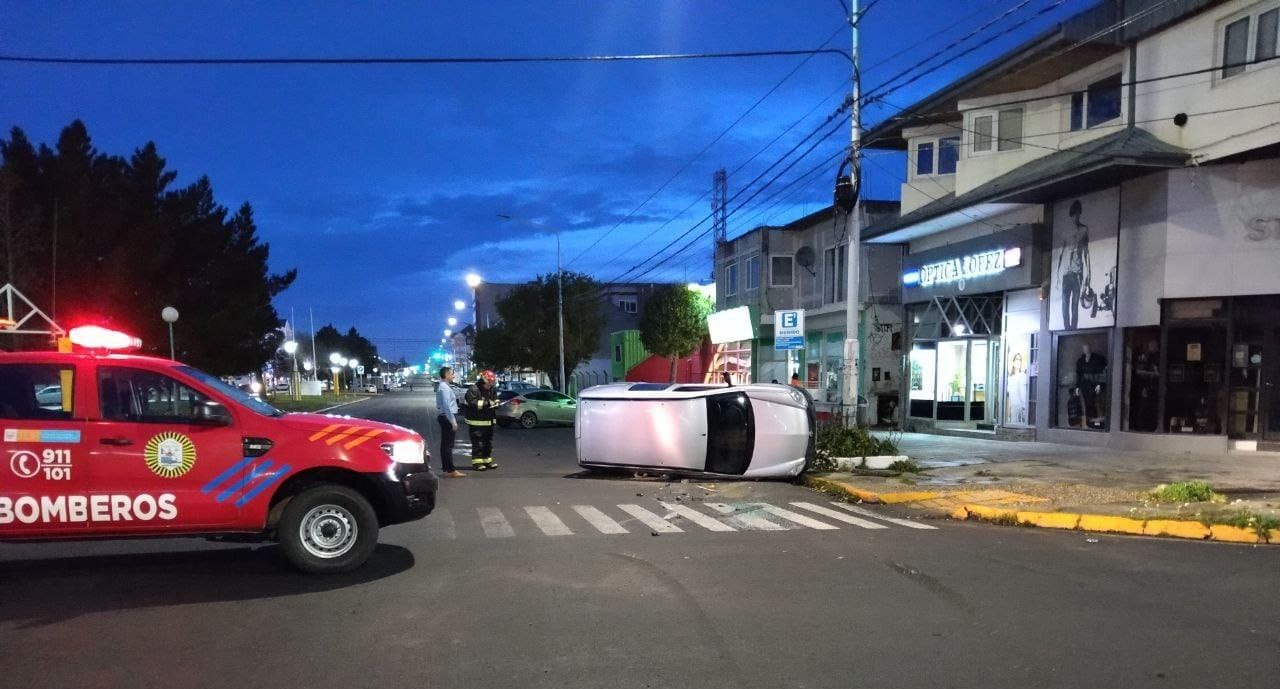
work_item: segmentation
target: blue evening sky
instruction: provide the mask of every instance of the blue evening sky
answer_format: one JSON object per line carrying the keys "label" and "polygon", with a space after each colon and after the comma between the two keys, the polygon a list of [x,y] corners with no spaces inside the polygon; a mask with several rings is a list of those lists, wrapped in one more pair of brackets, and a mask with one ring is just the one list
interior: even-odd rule
{"label": "blue evening sky", "polygon": [[[299,279],[276,303],[284,317],[314,308],[318,324],[354,325],[378,342],[385,357],[421,357],[438,339],[454,300],[468,296],[461,277],[471,269],[498,283],[522,281],[555,269],[554,236],[526,224],[503,222],[495,214],[507,213],[562,229],[567,266],[607,281],[628,269],[707,215],[713,170],[735,169],[806,112],[810,117],[728,179],[730,197],[820,122],[841,100],[849,69],[839,56],[816,56],[639,212],[634,209],[803,59],[799,57],[646,63],[342,67],[103,67],[0,64],[0,127],[21,126],[35,142],[55,143],[59,130],[76,117],[84,120],[99,150],[122,155],[153,139],[183,184],[207,173],[222,204],[252,203],[275,270],[298,267]],[[814,48],[834,35],[831,46],[849,47],[838,0],[716,1],[709,0],[535,1],[490,0],[483,2],[0,2],[0,54],[73,56],[418,56],[565,55]],[[864,89],[869,89],[1016,4],[1017,0],[881,0],[863,22]],[[841,130],[729,220],[730,237],[761,223],[782,224],[828,203],[834,169],[823,171],[770,200],[772,192],[835,153],[849,135]],[[1057,0],[1036,0],[982,34],[983,47],[887,98],[902,107],[1089,3],[1070,0],[1008,36],[990,37]],[[710,272],[710,239],[646,276],[646,280],[697,280]],[[884,158],[896,177],[868,164],[867,198],[896,198],[903,164],[897,156]],[[882,104],[865,113],[871,123],[890,111]],[[578,255],[617,224],[592,251]]]}

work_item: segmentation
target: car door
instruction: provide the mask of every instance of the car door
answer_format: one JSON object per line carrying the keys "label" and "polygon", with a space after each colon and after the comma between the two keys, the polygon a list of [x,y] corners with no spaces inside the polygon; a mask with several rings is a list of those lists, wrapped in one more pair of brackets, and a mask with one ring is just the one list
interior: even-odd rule
{"label": "car door", "polygon": [[71,535],[86,531],[87,525],[83,516],[90,486],[86,466],[89,459],[82,438],[82,413],[76,402],[76,388],[81,382],[75,363],[0,363],[0,428],[3,434],[0,461],[0,537],[31,538]]}
{"label": "car door", "polygon": [[[97,371],[99,417],[89,424],[90,444],[94,447],[93,480],[96,489],[114,495],[128,495],[135,505],[131,524],[113,524],[113,529],[127,528],[140,531],[169,530],[200,530],[233,524],[241,513],[232,496],[224,491],[203,489],[244,459],[243,439],[231,411],[202,390],[160,371],[124,366],[100,366]],[[153,514],[152,501],[157,507]]]}
{"label": "car door", "polygon": [[560,423],[569,424],[573,424],[576,411],[576,400],[570,396],[555,392],[547,393],[549,398],[547,404],[551,408],[550,412],[551,416],[550,420]]}

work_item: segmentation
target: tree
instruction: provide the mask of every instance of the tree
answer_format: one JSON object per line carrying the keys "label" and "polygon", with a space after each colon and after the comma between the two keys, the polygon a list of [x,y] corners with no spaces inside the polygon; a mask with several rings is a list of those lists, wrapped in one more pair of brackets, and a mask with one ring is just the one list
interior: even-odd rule
{"label": "tree", "polygon": [[[501,363],[501,368],[520,367],[547,372],[553,379],[558,379],[559,359],[556,274],[542,276],[513,290],[495,305],[503,323],[499,328],[490,328],[477,332],[474,357],[477,362],[484,361],[491,367]],[[565,369],[567,374],[589,359],[597,349],[604,324],[598,283],[585,274],[564,272],[563,279]]]}
{"label": "tree", "polygon": [[294,281],[297,272],[270,273],[268,245],[259,240],[251,206],[244,204],[233,214],[215,201],[211,181],[203,177],[185,187],[171,188],[178,174],[169,169],[154,143],[148,142],[125,158],[96,151],[85,125],[75,120],[62,131],[55,146],[35,146],[18,127],[0,145],[0,178],[6,180],[0,205],[5,242],[0,242],[0,267],[13,273],[5,276],[64,326],[91,321],[129,331],[143,339],[144,352],[168,356],[168,329],[158,315],[164,306],[176,306],[181,316],[175,328],[177,354],[182,360],[220,375],[242,373],[260,368],[279,347],[281,321],[271,301]]}
{"label": "tree", "polygon": [[670,383],[676,383],[677,360],[693,353],[701,344],[707,333],[707,317],[713,308],[709,300],[683,285],[668,285],[657,290],[646,303],[640,322],[640,335],[642,343],[648,351],[670,359]]}

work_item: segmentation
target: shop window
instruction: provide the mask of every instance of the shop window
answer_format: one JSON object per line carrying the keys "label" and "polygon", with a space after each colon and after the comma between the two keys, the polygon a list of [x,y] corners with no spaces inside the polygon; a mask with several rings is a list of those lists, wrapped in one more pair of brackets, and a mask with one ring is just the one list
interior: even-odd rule
{"label": "shop window", "polygon": [[1030,344],[1028,360],[1028,425],[1035,426],[1037,417],[1037,383],[1039,367],[1039,333],[1031,333],[1030,338]]}
{"label": "shop window", "polygon": [[1031,374],[1033,343],[1036,337],[1035,333],[1011,334],[1007,335],[1005,394],[1005,402],[1003,423],[1007,425],[1024,426],[1033,426],[1032,411],[1033,400],[1031,386]]}
{"label": "shop window", "polygon": [[1226,360],[1226,327],[1220,324],[1171,324],[1167,326],[1166,338],[1168,349],[1166,357],[1164,417],[1169,431],[1175,433],[1222,434],[1222,422],[1219,411],[1225,398],[1225,386],[1223,364]]}
{"label": "shop window", "polygon": [[54,365],[0,364],[0,418],[30,420],[67,420],[71,419],[73,368]]}
{"label": "shop window", "polygon": [[1110,369],[1106,356],[1109,351],[1109,335],[1106,330],[1058,335],[1056,343],[1056,378],[1054,427],[1109,431]]}
{"label": "shop window", "polygon": [[1161,330],[1157,327],[1130,328],[1125,330],[1123,389],[1124,411],[1122,415],[1122,428],[1127,431],[1152,432],[1159,430],[1159,392],[1161,356],[1160,350]]}
{"label": "shop window", "polygon": [[934,413],[936,366],[937,356],[936,343],[919,341],[914,343],[909,356],[909,413],[911,417],[932,418]]}

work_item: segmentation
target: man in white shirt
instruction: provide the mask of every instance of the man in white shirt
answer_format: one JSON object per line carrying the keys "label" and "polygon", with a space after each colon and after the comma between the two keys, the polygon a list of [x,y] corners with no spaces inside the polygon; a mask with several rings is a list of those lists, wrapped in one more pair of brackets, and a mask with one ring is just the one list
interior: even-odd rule
{"label": "man in white shirt", "polygon": [[441,430],[441,445],[440,452],[443,475],[449,478],[460,478],[466,476],[456,469],[453,462],[453,450],[457,428],[458,404],[456,394],[451,385],[454,378],[454,373],[451,367],[445,366],[440,369],[440,381],[436,390],[436,404],[438,411],[438,420]]}

